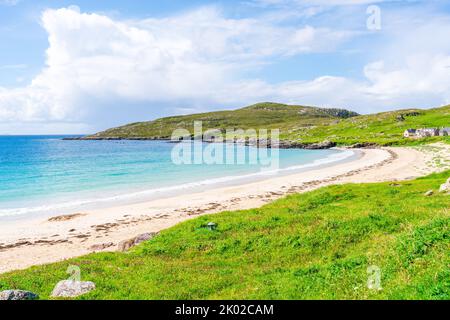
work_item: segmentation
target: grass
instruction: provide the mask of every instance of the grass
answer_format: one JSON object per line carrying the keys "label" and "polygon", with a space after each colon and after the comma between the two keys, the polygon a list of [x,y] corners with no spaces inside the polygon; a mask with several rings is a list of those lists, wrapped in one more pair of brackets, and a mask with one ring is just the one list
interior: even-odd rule
{"label": "grass", "polygon": [[99,138],[170,138],[172,133],[176,129],[186,129],[193,133],[193,121],[202,121],[204,130],[213,129],[220,129],[223,133],[227,129],[279,129],[281,133],[281,139],[296,141],[304,143],[317,143],[326,140],[334,141],[339,145],[351,145],[357,143],[374,143],[380,145],[420,145],[432,142],[442,141],[450,143],[450,137],[435,137],[416,140],[403,138],[403,133],[406,129],[428,127],[450,127],[450,106],[426,110],[415,109],[394,111],[368,115],[359,115],[343,109],[328,109],[271,103],[261,103],[244,108],[231,111],[222,111],[164,118],[152,121],[135,123],[107,130],[96,134],[90,137]]}
{"label": "grass", "polygon": [[[56,283],[68,277],[66,270],[69,265],[80,266],[82,280],[95,281],[97,289],[79,299],[450,299],[450,196],[437,193],[430,197],[422,195],[429,189],[436,190],[450,175],[448,171],[415,180],[397,183],[355,184],[331,186],[307,193],[288,196],[258,209],[220,213],[201,217],[181,223],[163,232],[152,240],[137,247],[128,253],[98,253],[61,262],[0,275],[0,290],[14,288],[30,290],[39,294],[42,299],[47,299]],[[381,290],[367,289],[367,268],[373,264],[381,268]],[[205,227],[210,220],[218,224],[217,230],[209,231]]]}
{"label": "grass", "polygon": [[443,141],[449,143],[450,137],[433,137],[421,139],[409,139],[403,137],[403,133],[406,129],[413,128],[438,128],[450,126],[450,105],[445,107],[423,110],[416,109],[395,111],[369,115],[364,115],[341,120],[337,123],[327,124],[314,128],[293,130],[284,136],[287,138],[309,142],[313,142],[322,141],[326,139],[337,142],[340,145],[351,145],[357,143],[374,143],[380,145],[421,145],[433,142]]}
{"label": "grass", "polygon": [[269,129],[273,129],[277,128],[281,130],[299,125],[306,126],[329,123],[342,117],[354,116],[358,114],[339,109],[323,109],[311,107],[298,106],[294,106],[272,103],[260,103],[248,107],[236,110],[212,112],[182,116],[178,116],[163,118],[152,121],[134,123],[119,127],[110,129],[92,136],[97,138],[106,137],[137,138],[135,137],[158,138],[170,138],[174,129],[186,129],[193,133],[193,127],[194,121],[202,121],[203,130],[214,129],[220,129],[224,132],[228,129],[257,129],[262,128]]}

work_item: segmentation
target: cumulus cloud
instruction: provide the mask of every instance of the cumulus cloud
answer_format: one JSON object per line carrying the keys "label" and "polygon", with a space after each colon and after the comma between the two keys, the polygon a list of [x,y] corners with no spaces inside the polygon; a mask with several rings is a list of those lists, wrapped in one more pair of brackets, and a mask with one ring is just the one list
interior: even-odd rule
{"label": "cumulus cloud", "polygon": [[282,55],[293,55],[304,52],[327,51],[349,37],[349,33],[305,26],[301,28],[276,26],[254,19],[227,19],[214,7],[203,8],[178,16],[161,19],[149,19],[137,21],[117,21],[103,15],[82,13],[77,6],[55,10],[46,10],[42,16],[42,25],[48,33],[49,47],[47,51],[46,67],[27,87],[14,89],[0,89],[0,121],[44,121],[84,121],[97,108],[122,101],[124,105],[131,102],[165,102],[184,99],[213,101],[216,93],[235,81],[243,70],[263,62],[266,58]]}
{"label": "cumulus cloud", "polygon": [[235,107],[266,100],[313,105],[347,107],[360,112],[377,112],[397,107],[430,106],[449,103],[450,93],[450,45],[432,39],[438,29],[443,35],[450,31],[450,22],[445,18],[421,24],[412,35],[400,26],[389,32],[391,47],[385,44],[377,59],[367,64],[361,72],[364,78],[356,80],[343,76],[324,75],[308,81],[293,81],[270,83],[260,79],[248,77],[248,71],[263,67],[273,59],[308,53],[331,52],[338,49],[340,45],[355,36],[355,32],[307,25],[301,26],[278,24],[263,19],[251,18],[231,19],[225,17],[217,7],[200,8],[180,15],[156,19],[132,20],[117,20],[100,14],[82,13],[77,6],[55,10],[46,10],[42,16],[42,26],[48,34],[49,46],[47,50],[46,67],[25,87],[12,89],[0,88],[0,130],[24,128],[33,129],[39,126],[53,132],[62,128],[69,130],[98,130],[117,123],[105,120],[115,116],[121,124],[130,121],[129,115],[133,106],[139,105],[146,119],[173,112],[191,112],[226,106]]}

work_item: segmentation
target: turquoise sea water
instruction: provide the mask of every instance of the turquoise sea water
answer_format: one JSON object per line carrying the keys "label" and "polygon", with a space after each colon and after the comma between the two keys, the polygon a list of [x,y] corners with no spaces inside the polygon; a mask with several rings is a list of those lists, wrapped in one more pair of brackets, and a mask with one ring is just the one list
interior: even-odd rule
{"label": "turquoise sea water", "polygon": [[[225,164],[204,164],[178,165],[173,162],[171,155],[175,144],[162,141],[64,141],[62,136],[0,136],[0,216],[23,215],[46,211],[56,211],[78,206],[87,206],[102,202],[109,203],[113,201],[124,202],[172,193],[182,193],[191,188],[205,187],[271,174],[277,174],[289,170],[298,170],[335,161],[343,161],[353,155],[350,151],[327,150],[310,151],[306,150],[279,150],[280,170],[261,171],[262,165],[249,163],[229,165]],[[237,155],[251,152],[252,147],[232,146]],[[199,152],[208,147],[205,143]]]}

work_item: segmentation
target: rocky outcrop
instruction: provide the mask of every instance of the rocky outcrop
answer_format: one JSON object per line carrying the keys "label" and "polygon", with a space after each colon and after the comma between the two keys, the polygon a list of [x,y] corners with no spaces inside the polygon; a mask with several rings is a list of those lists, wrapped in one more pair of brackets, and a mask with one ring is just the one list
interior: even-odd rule
{"label": "rocky outcrop", "polygon": [[[283,149],[303,149],[305,146],[306,145],[298,142],[285,140],[281,140],[278,144],[278,148]],[[271,146],[270,143],[269,146]]]}
{"label": "rocky outcrop", "polygon": [[379,147],[379,145],[375,143],[364,142],[362,143],[357,143],[350,146],[349,148],[360,148],[358,149],[365,148],[375,148]]}
{"label": "rocky outcrop", "polygon": [[38,299],[38,295],[33,293],[29,291],[19,290],[8,290],[0,292],[0,300],[34,300]]}
{"label": "rocky outcrop", "polygon": [[[257,142],[258,147],[259,146],[266,146],[269,148],[292,149],[307,149],[311,150],[322,149],[327,149],[331,148],[336,147],[337,144],[334,142],[326,140],[322,142],[318,143],[307,144],[295,141],[283,140],[279,141],[276,145],[272,145],[271,141],[261,141],[261,140]],[[254,144],[250,144],[248,145],[252,145]]]}
{"label": "rocky outcrop", "polygon": [[[308,149],[312,150],[319,149],[327,149],[335,147],[337,143],[330,141],[326,140],[322,142],[316,143],[303,143],[295,141],[285,140],[281,140],[275,144],[270,141],[270,139],[252,139],[240,140],[238,139],[234,141],[232,140],[226,142],[229,143],[243,144],[249,146],[255,146],[271,148],[290,149]],[[92,136],[83,137],[65,138],[62,140],[148,140],[152,141],[156,140],[165,141],[172,143],[177,143],[180,141],[173,141],[166,137],[130,137],[126,138],[122,137],[110,137]],[[206,143],[210,143],[217,142],[213,139],[203,139],[202,141]]]}
{"label": "rocky outcrop", "polygon": [[439,191],[441,192],[445,192],[449,193],[450,191],[450,177],[445,183],[441,185]]}
{"label": "rocky outcrop", "polygon": [[125,252],[129,250],[133,247],[143,242],[150,240],[155,237],[158,234],[154,232],[149,232],[151,233],[145,233],[131,239],[126,240],[122,241],[118,244],[118,251],[123,252]]}
{"label": "rocky outcrop", "polygon": [[64,297],[66,298],[71,297],[77,297],[81,295],[85,294],[95,289],[95,284],[89,281],[85,281],[63,280],[58,283],[53,290],[51,297]]}
{"label": "rocky outcrop", "polygon": [[325,140],[325,141],[318,143],[311,144],[304,147],[306,149],[327,149],[331,148],[336,147],[336,143],[328,140]]}
{"label": "rocky outcrop", "polygon": [[164,140],[168,140],[171,138],[167,137],[116,137],[110,136],[112,137],[94,136],[86,136],[82,137],[67,137],[62,139],[62,140],[69,141],[88,140],[86,141],[100,141],[104,140],[107,141],[128,140],[145,141]]}

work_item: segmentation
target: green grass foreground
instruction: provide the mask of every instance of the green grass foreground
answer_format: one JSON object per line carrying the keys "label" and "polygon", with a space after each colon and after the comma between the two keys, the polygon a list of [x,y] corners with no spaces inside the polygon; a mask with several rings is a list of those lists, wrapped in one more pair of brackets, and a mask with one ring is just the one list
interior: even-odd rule
{"label": "green grass foreground", "polygon": [[[438,194],[437,189],[450,175],[448,171],[415,180],[396,183],[354,184],[330,186],[309,193],[292,195],[257,209],[220,213],[196,218],[166,230],[152,240],[126,253],[98,253],[57,263],[0,275],[0,289],[27,289],[39,294],[42,299],[47,299],[56,283],[68,277],[66,270],[69,265],[79,265],[83,280],[96,282],[97,289],[80,299],[450,299],[450,195]],[[367,289],[367,268],[373,265],[381,268],[381,291]],[[205,227],[210,220],[218,224],[217,230],[209,231]],[[436,193],[429,197],[422,195],[432,188]]]}

